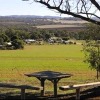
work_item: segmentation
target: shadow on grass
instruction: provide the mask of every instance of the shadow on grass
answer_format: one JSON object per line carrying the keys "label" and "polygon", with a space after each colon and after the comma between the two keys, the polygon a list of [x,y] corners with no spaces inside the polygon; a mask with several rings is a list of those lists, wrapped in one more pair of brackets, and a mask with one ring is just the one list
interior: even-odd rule
{"label": "shadow on grass", "polygon": [[[25,98],[25,100],[75,100],[76,96],[75,93],[65,94],[67,95],[63,94],[56,96],[58,97],[53,97],[52,95],[50,96],[45,96],[41,97],[40,94],[36,93],[38,94],[26,93]],[[88,89],[84,91],[81,92],[81,96],[80,100],[100,100],[100,87],[96,87],[94,88]],[[21,98],[20,94],[15,94],[11,92],[7,93],[0,94],[0,100],[21,100]]]}

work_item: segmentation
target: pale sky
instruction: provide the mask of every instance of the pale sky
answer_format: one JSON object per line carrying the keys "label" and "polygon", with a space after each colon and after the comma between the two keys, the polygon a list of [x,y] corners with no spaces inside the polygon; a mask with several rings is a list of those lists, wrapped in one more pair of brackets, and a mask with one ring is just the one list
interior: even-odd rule
{"label": "pale sky", "polygon": [[50,10],[44,6],[38,3],[33,2],[32,4],[32,0],[28,1],[16,0],[0,0],[0,16],[13,15],[36,15],[49,16],[47,15],[54,16],[60,16],[60,14],[51,10]]}
{"label": "pale sky", "polygon": [[[34,15],[49,16],[60,16],[58,17],[63,16],[64,16],[64,17],[69,15],[63,15],[59,13],[58,14],[56,10],[56,12],[53,10],[49,10],[51,9],[45,8],[47,7],[39,3],[33,2],[33,0],[26,1],[18,0],[0,0],[0,16],[13,15]],[[100,13],[98,12],[97,13],[100,17]]]}

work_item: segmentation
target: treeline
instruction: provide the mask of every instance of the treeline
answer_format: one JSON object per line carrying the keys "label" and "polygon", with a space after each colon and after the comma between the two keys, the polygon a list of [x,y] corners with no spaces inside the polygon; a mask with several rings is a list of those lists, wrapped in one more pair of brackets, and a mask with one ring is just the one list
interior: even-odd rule
{"label": "treeline", "polygon": [[[74,32],[68,31],[65,29],[62,30],[58,29],[38,29],[35,27],[30,26],[32,25],[27,25],[23,24],[17,25],[13,24],[15,25],[11,24],[13,25],[4,26],[0,25],[0,45],[4,45],[4,47],[2,48],[7,49],[7,48],[10,49],[8,48],[13,49],[20,49],[24,48],[24,40],[27,39],[34,39],[36,40],[41,39],[45,41],[49,41],[47,40],[51,37],[69,38],[68,39],[84,40],[89,39],[100,40],[100,26],[94,25],[89,24],[89,25],[86,26],[85,30],[76,31]],[[10,48],[7,44],[7,42],[11,42],[12,46]]]}

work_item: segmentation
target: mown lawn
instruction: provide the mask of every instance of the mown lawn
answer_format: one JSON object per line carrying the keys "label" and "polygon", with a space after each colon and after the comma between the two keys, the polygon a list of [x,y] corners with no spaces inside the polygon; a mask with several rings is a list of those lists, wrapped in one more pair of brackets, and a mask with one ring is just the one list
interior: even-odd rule
{"label": "mown lawn", "polygon": [[[59,71],[59,72],[73,74],[73,76],[72,77],[67,79],[68,78],[62,79],[59,83],[59,85],[72,84],[78,83],[82,83],[96,81],[96,72],[95,70],[91,70],[86,63],[83,62],[84,58],[84,54],[82,51],[82,46],[80,45],[28,45],[30,46],[25,46],[24,50],[0,50],[0,81],[3,82],[10,82],[31,84],[40,85],[39,81],[37,79],[33,78],[29,78],[24,75],[26,73],[28,73],[42,71],[46,70]],[[52,86],[51,82],[47,81],[46,86],[51,89],[51,85]]]}

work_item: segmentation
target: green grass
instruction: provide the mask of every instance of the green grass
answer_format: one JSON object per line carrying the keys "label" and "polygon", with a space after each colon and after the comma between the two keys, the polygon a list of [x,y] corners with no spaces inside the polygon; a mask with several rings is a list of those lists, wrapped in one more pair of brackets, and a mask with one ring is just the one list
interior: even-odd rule
{"label": "green grass", "polygon": [[[0,50],[0,81],[12,82],[21,83],[32,84],[36,84],[40,85],[39,81],[36,80],[38,79],[33,78],[29,78],[23,75],[26,73],[36,72],[40,71],[47,70],[57,71],[65,73],[73,74],[74,75],[70,78],[66,79],[66,78],[59,82],[59,85],[65,84],[76,83],[81,83],[93,81],[97,81],[95,75],[96,77],[96,71],[90,69],[87,64],[83,62],[84,58],[84,53],[80,50],[82,50],[82,46],[80,45],[30,45],[28,46],[26,45],[24,50]],[[49,82],[47,82],[47,86],[50,87]]]}

